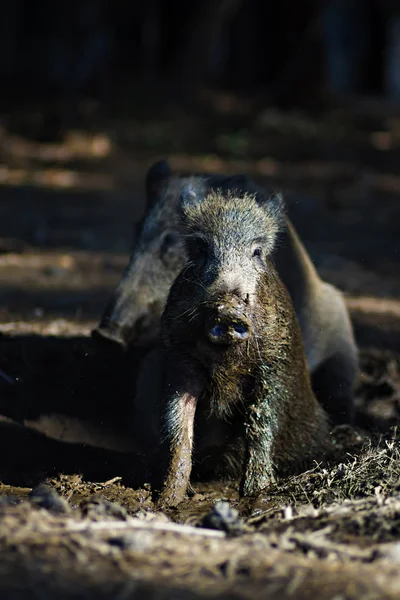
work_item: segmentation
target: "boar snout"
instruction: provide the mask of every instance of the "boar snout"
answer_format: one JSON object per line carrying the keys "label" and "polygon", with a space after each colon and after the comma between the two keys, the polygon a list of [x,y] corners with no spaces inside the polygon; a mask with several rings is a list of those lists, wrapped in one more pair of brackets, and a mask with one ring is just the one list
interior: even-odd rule
{"label": "boar snout", "polygon": [[107,319],[106,321],[102,321],[102,323],[92,331],[92,337],[95,342],[101,344],[105,342],[111,342],[118,345],[122,347],[126,347],[127,343],[124,337],[122,329],[120,324]]}
{"label": "boar snout", "polygon": [[218,344],[231,344],[245,341],[249,338],[251,331],[251,324],[249,319],[245,313],[246,304],[239,299],[231,298],[226,298],[216,303],[210,313],[206,322],[206,334],[209,341]]}
{"label": "boar snout", "polygon": [[108,319],[100,324],[92,333],[92,337],[97,341],[107,341],[115,343],[124,348],[130,347],[133,341],[138,344],[145,343],[151,338],[153,319],[151,314],[147,313],[135,317],[132,323],[125,325],[118,321]]}

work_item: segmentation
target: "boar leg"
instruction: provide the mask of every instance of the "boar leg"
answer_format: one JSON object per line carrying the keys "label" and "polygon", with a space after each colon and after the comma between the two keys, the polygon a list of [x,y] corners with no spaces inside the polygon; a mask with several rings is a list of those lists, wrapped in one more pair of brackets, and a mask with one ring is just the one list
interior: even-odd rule
{"label": "boar leg", "polygon": [[240,496],[248,496],[260,491],[274,481],[273,469],[271,459],[271,450],[273,439],[273,434],[271,426],[271,416],[267,405],[263,402],[248,405],[245,423],[245,459],[244,470],[240,488]]}
{"label": "boar leg", "polygon": [[175,378],[174,383],[169,382],[166,387],[167,391],[162,419],[162,429],[166,436],[160,448],[158,471],[161,465],[163,473],[162,480],[162,487],[157,504],[161,506],[177,506],[184,498],[189,484],[192,465],[192,456],[194,421],[196,407],[200,389],[193,381],[194,376],[189,384],[186,377],[180,381]]}

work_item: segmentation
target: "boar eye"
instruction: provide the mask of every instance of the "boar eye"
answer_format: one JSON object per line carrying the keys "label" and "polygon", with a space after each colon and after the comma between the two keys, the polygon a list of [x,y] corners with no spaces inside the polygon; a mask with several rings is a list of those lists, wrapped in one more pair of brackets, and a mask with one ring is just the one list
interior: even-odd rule
{"label": "boar eye", "polygon": [[253,257],[261,257],[262,255],[262,249],[260,247],[256,247],[253,251]]}
{"label": "boar eye", "polygon": [[182,260],[182,252],[180,252],[180,240],[178,234],[170,232],[166,233],[163,239],[159,250],[160,258],[167,269],[173,269],[180,265],[180,261]]}
{"label": "boar eye", "polygon": [[164,235],[160,249],[160,253],[162,257],[169,249],[178,243],[178,236],[176,233],[170,232]]}
{"label": "boar eye", "polygon": [[188,240],[188,249],[190,256],[193,260],[202,261],[206,259],[208,254],[208,247],[206,242],[204,239],[197,237],[193,237]]}

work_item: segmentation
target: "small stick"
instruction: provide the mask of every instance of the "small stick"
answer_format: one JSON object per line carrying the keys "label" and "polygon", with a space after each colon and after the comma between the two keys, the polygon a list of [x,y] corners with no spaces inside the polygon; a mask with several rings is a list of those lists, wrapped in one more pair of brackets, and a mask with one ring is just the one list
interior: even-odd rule
{"label": "small stick", "polygon": [[[191,534],[205,537],[224,538],[226,534],[222,531],[199,528],[188,525],[182,525],[174,523],[162,523],[148,522],[131,519],[133,520],[112,522],[107,521],[89,522],[78,522],[66,525],[66,527],[61,528],[60,533],[75,533],[97,531],[110,531],[119,530],[128,531],[134,529],[174,532],[180,534]],[[51,533],[56,533],[52,527]]]}
{"label": "small stick", "polygon": [[122,478],[121,476],[117,476],[107,481],[102,483],[98,483],[97,485],[99,485],[103,487],[110,485],[116,482],[121,480]]}

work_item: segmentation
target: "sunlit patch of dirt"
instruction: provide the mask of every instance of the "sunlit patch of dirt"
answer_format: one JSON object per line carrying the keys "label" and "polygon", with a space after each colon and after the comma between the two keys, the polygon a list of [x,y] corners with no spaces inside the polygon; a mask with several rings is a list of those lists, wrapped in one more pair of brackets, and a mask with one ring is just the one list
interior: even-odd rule
{"label": "sunlit patch of dirt", "polygon": [[347,296],[346,299],[346,303],[350,310],[371,315],[384,315],[396,319],[400,319],[400,300],[387,298],[380,298],[368,297],[354,298]]}
{"label": "sunlit patch of dirt", "polygon": [[0,166],[0,184],[4,184],[14,186],[36,186],[50,189],[54,188],[86,190],[109,190],[113,189],[113,182],[109,175],[94,174],[90,174],[74,170],[60,169],[16,169]]}
{"label": "sunlit patch of dirt", "polygon": [[3,153],[11,159],[28,159],[55,162],[66,162],[78,159],[97,160],[106,158],[112,151],[112,143],[110,139],[107,135],[98,133],[91,135],[84,131],[67,131],[63,141],[58,143],[41,143],[27,140],[23,138],[13,135],[7,135],[7,131],[0,129],[0,148]]}
{"label": "sunlit patch of dirt", "polygon": [[129,257],[116,255],[109,257],[103,253],[90,252],[70,253],[63,253],[44,251],[40,252],[33,252],[16,254],[10,253],[0,254],[0,285],[28,292],[57,289],[61,295],[63,291],[68,289],[83,293],[97,287],[103,288],[115,285]]}

